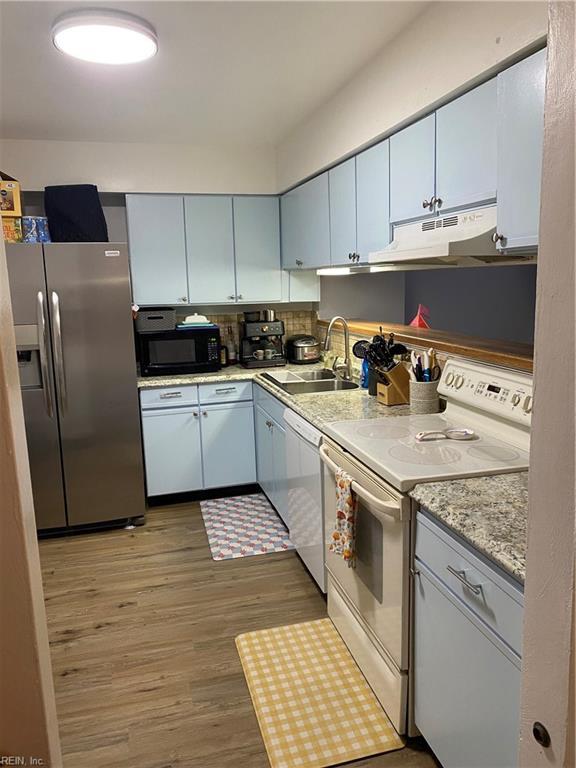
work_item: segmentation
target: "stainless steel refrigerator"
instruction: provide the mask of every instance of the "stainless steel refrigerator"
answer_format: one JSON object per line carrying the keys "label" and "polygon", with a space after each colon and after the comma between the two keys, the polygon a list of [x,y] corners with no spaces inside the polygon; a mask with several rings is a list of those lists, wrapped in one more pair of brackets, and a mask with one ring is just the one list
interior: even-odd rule
{"label": "stainless steel refrigerator", "polygon": [[143,471],[127,245],[107,243],[75,243],[71,244],[6,244],[7,257],[37,525],[38,529],[53,529],[141,517],[145,511]]}

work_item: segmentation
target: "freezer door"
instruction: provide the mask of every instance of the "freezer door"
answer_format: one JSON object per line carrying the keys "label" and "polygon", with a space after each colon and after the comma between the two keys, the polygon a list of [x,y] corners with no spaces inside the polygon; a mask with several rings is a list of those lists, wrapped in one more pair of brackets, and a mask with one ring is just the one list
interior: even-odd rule
{"label": "freezer door", "polygon": [[41,388],[22,389],[22,396],[35,511],[36,523],[39,530],[66,526],[66,519],[59,440],[56,415],[51,419],[47,418],[44,396]]}
{"label": "freezer door", "polygon": [[[42,246],[38,245],[6,244],[6,251],[12,304],[17,341],[26,341],[31,360],[19,362],[21,378],[23,405],[37,529],[63,527],[67,525],[57,416],[54,404],[54,388]],[[36,349],[30,350],[30,335],[19,331],[35,328]],[[37,363],[38,376],[28,377],[27,374],[33,363]]]}
{"label": "freezer door", "polygon": [[127,248],[125,244],[99,243],[98,244],[51,244],[44,247],[58,408],[69,526],[80,525],[144,515],[144,484],[140,427]]}

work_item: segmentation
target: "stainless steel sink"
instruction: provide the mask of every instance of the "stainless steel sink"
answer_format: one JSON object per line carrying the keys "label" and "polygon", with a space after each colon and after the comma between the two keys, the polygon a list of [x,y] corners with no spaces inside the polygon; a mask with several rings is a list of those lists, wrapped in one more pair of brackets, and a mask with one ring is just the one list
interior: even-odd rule
{"label": "stainless steel sink", "polygon": [[336,375],[334,371],[327,369],[319,369],[321,370],[307,371],[299,372],[297,375],[305,381],[332,380],[336,380]]}
{"label": "stainless steel sink", "polygon": [[291,382],[282,383],[275,382],[277,386],[281,387],[286,393],[293,394],[326,393],[357,389],[359,385],[354,382],[336,379],[326,380]]}

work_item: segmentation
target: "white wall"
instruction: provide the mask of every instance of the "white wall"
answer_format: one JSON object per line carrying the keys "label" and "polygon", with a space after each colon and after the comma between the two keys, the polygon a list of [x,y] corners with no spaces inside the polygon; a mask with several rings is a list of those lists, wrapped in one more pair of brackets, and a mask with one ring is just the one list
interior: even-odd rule
{"label": "white wall", "polygon": [[432,5],[341,90],[286,137],[277,148],[277,183],[281,191],[382,136],[419,113],[427,111],[439,102],[461,90],[464,84],[472,84],[485,73],[494,71],[516,54],[545,36],[547,27],[547,5],[543,2],[440,2]]}
{"label": "white wall", "polygon": [[23,189],[31,191],[42,190],[46,185],[76,183],[94,183],[102,192],[243,193],[275,193],[276,188],[274,151],[272,147],[199,147],[187,145],[126,143],[72,142],[0,139],[0,168],[21,181]]}

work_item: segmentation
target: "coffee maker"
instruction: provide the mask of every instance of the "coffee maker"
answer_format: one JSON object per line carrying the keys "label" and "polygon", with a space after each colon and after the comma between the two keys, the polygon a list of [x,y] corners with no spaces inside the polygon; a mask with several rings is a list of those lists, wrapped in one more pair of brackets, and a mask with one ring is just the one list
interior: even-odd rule
{"label": "coffee maker", "polygon": [[246,320],[241,325],[240,356],[240,362],[243,367],[250,368],[262,368],[284,366],[287,361],[283,342],[284,326],[283,321],[273,320],[269,321],[263,320],[254,321]]}

